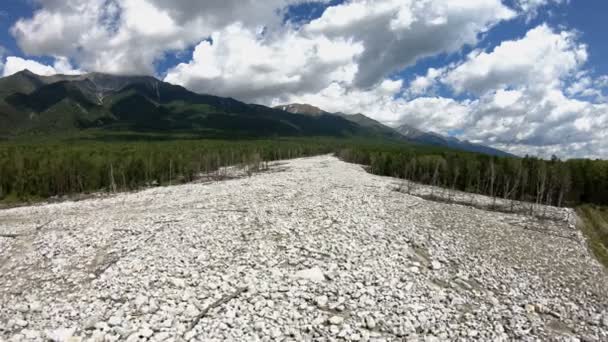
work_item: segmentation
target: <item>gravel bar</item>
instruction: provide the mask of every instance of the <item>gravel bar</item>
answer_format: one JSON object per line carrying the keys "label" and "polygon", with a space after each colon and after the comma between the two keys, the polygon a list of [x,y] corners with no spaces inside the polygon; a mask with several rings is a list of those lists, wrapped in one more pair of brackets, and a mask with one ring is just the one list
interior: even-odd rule
{"label": "gravel bar", "polygon": [[592,257],[581,234],[574,228],[576,218],[570,209],[551,209],[563,218],[548,220],[484,210],[467,206],[429,201],[397,191],[400,180],[368,174],[361,166],[345,163],[329,155],[281,162],[267,172],[227,181],[156,188],[103,198],[0,210],[0,341],[308,341],[540,341],[608,341],[608,276],[606,270]]}

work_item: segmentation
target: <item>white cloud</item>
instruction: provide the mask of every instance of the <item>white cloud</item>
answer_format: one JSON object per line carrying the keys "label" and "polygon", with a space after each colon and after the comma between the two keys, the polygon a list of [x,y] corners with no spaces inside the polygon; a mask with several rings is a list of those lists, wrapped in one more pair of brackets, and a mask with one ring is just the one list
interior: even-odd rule
{"label": "white cloud", "polygon": [[386,80],[378,85],[366,90],[361,90],[354,88],[348,88],[341,84],[336,82],[319,92],[300,95],[293,95],[283,99],[278,99],[271,105],[277,105],[287,103],[311,103],[330,112],[363,113],[388,125],[397,126],[403,122],[423,130],[445,134],[454,129],[460,129],[468,120],[470,103],[467,101],[460,103],[452,99],[439,97],[422,97],[409,101],[402,97],[396,97],[402,90],[403,82],[399,80]]}
{"label": "white cloud", "polygon": [[332,82],[351,82],[357,69],[353,62],[354,58],[363,51],[363,45],[339,39],[331,40],[324,37],[308,38],[300,36],[297,32],[288,32],[278,37],[268,38],[258,35],[238,23],[224,30],[213,33],[212,38],[213,43],[206,41],[199,44],[194,51],[192,62],[181,64],[169,71],[165,79],[169,82],[183,85],[201,92],[209,92],[220,95],[231,96],[247,101],[268,102],[271,98],[280,97],[284,95],[319,91]]}
{"label": "white cloud", "polygon": [[558,87],[561,81],[579,69],[587,61],[587,46],[577,43],[575,34],[567,31],[556,33],[546,25],[541,25],[529,31],[522,39],[503,42],[491,52],[476,50],[470,53],[466,61],[448,73],[443,81],[451,86],[458,92],[469,92],[481,94],[489,90],[511,87],[530,87],[551,88]]}
{"label": "white cloud", "polygon": [[[503,42],[490,52],[475,50],[462,62],[452,66],[440,77],[440,81],[452,87],[457,93],[477,94],[478,100],[460,102],[468,111],[460,126],[463,138],[488,144],[520,154],[529,146],[529,151],[547,156],[553,154],[563,156],[601,156],[600,151],[605,151],[608,144],[608,105],[572,98],[572,96],[596,96],[601,93],[598,87],[604,78],[593,79],[583,68],[587,59],[587,47],[577,42],[577,36],[570,32],[555,32],[545,24],[530,30],[522,39]],[[461,115],[462,111],[445,108],[443,114],[447,118],[454,114]],[[409,90],[416,89],[416,80]],[[436,72],[428,72],[433,76]]]}
{"label": "white cloud", "polygon": [[270,0],[261,2],[250,0],[173,1],[161,0],[71,0],[67,1],[47,0],[38,0],[42,7],[34,13],[33,17],[17,21],[13,27],[12,32],[22,50],[29,55],[65,56],[76,61],[79,67],[86,70],[116,73],[137,73],[154,74],[154,63],[166,53],[170,51],[180,51],[207,38],[212,32],[235,22],[241,22],[244,26],[254,29],[262,25],[270,29],[281,23],[283,9],[290,4],[301,2],[301,0]]}
{"label": "white cloud", "polygon": [[425,1],[403,0],[354,0],[327,9],[322,16],[304,27],[304,31],[309,34],[322,34],[332,37],[344,37],[363,42],[365,50],[358,61],[359,69],[355,82],[357,86],[365,88],[380,82],[389,74],[414,64],[418,59],[443,53],[456,52],[465,45],[473,45],[477,43],[479,34],[485,32],[498,22],[512,18],[517,14],[497,0],[447,0]]}
{"label": "white cloud", "polygon": [[608,98],[604,95],[603,91],[608,85],[608,76],[593,77],[588,71],[580,71],[566,89],[566,95],[571,96],[582,97],[596,100],[598,102],[607,102]]}
{"label": "white cloud", "polygon": [[429,68],[425,76],[418,76],[411,82],[408,90],[410,94],[419,95],[431,92],[436,85],[440,78],[445,72],[445,68],[437,69],[433,68]]}
{"label": "white cloud", "polygon": [[553,3],[554,4],[560,4],[569,2],[569,0],[517,0],[516,3],[517,8],[519,9],[522,15],[526,16],[527,20],[531,20],[534,17],[538,15],[539,10],[543,7]]}
{"label": "white cloud", "polygon": [[9,76],[23,70],[27,69],[35,74],[47,76],[58,74],[78,74],[82,71],[73,69],[73,68],[67,59],[63,57],[56,58],[53,66],[46,65],[33,60],[27,60],[19,57],[9,56],[6,60],[3,71],[3,76]]}

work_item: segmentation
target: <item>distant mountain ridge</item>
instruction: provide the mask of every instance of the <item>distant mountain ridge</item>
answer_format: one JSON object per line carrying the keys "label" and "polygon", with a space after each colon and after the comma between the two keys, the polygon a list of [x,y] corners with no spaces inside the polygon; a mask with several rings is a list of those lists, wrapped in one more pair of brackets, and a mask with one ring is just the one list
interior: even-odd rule
{"label": "distant mountain ridge", "polygon": [[[403,124],[395,128],[387,126],[362,114],[330,113],[339,116],[375,131],[385,136],[389,136],[395,139],[399,139],[426,145],[451,148],[464,151],[481,153],[490,155],[501,156],[515,156],[511,154],[494,148],[479,144],[475,144],[467,141],[462,141],[453,137],[446,137],[436,133],[430,132],[425,132],[406,124]],[[288,111],[292,113],[298,113],[312,115],[319,115],[319,113],[328,113],[319,108],[304,104],[289,104],[275,107],[276,108]]]}
{"label": "distant mountain ridge", "polygon": [[248,104],[232,99],[194,93],[182,87],[164,82],[149,76],[123,76],[95,73],[72,76],[68,75],[40,76],[26,70],[0,79],[0,137],[8,138],[34,134],[40,135],[57,134],[88,129],[145,132],[193,133],[201,136],[220,137],[235,136],[246,137],[283,136],[344,136],[373,137],[375,133],[341,117],[323,114],[313,117],[309,115],[296,114],[259,105]]}
{"label": "distant mountain ridge", "polygon": [[496,155],[509,155],[495,149],[419,131],[409,126],[404,126],[394,129],[361,114],[330,113],[308,104],[290,104],[272,108],[260,105],[243,103],[234,99],[194,93],[183,87],[164,82],[150,76],[132,76],[91,73],[79,75],[63,75],[41,76],[26,70],[0,79],[0,138],[9,138],[27,135],[54,135],[86,130],[111,131],[175,133],[187,133],[208,137],[326,136],[339,137],[356,137],[404,141]]}

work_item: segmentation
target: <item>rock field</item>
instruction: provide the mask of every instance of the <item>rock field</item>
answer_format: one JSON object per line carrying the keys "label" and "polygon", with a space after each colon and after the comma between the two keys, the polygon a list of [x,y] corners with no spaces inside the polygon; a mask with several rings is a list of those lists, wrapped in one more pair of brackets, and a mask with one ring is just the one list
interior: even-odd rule
{"label": "rock field", "polygon": [[329,155],[276,163],[270,171],[241,179],[158,188],[103,198],[0,210],[0,313],[0,341],[280,341],[475,341],[608,341],[608,273],[589,253],[581,234],[574,228],[575,218],[570,209],[551,209],[562,217],[554,221],[543,221],[519,215],[492,212],[465,206],[428,201],[396,191],[400,180],[367,174],[361,166],[344,163]]}

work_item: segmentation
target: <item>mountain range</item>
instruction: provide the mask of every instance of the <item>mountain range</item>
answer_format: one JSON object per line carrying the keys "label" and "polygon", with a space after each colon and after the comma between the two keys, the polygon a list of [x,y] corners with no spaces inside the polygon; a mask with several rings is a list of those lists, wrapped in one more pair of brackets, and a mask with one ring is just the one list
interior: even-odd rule
{"label": "mountain range", "polygon": [[164,82],[149,76],[124,76],[95,73],[68,75],[40,76],[26,70],[0,79],[0,137],[5,139],[36,135],[57,135],[88,130],[130,132],[185,133],[208,137],[326,136],[386,139],[452,148],[495,155],[509,155],[504,152],[487,147],[420,131],[407,125],[395,128],[391,128],[362,114],[330,113],[311,105],[295,104],[272,108],[260,105],[243,103],[234,99],[194,93],[183,87]]}
{"label": "mountain range", "polygon": [[[338,112],[332,114],[344,118],[370,130],[379,135],[396,139],[400,139],[419,144],[450,148],[464,151],[480,153],[498,156],[514,156],[506,152],[483,145],[460,140],[453,137],[448,137],[432,132],[425,132],[406,124],[402,124],[393,128],[385,125],[362,114],[346,114]],[[325,114],[330,114],[319,108],[306,104],[291,104],[274,107],[292,113],[305,114],[313,116],[317,116]]]}

